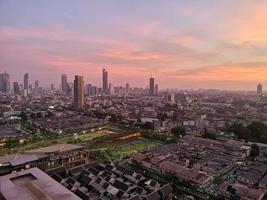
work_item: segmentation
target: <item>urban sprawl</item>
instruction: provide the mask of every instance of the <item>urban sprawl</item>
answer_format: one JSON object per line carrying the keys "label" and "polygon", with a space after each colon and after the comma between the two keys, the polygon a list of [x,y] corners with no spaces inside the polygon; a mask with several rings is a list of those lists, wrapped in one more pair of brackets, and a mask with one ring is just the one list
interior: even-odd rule
{"label": "urban sprawl", "polygon": [[48,88],[43,87],[27,73],[23,77],[23,83],[16,82],[10,83],[10,75],[6,72],[0,73],[0,199],[7,200],[17,199],[24,200],[92,200],[96,199],[113,200],[127,199],[134,200],[167,200],[222,199],[262,200],[267,198],[267,97],[260,82],[253,91],[231,91],[200,89],[196,90],[160,89],[153,76],[149,78],[147,88],[132,87],[128,82],[123,86],[113,86],[109,81],[108,70],[102,69],[102,87],[84,82],[83,76],[77,75],[69,81],[69,75],[62,74],[59,88],[52,85]]}

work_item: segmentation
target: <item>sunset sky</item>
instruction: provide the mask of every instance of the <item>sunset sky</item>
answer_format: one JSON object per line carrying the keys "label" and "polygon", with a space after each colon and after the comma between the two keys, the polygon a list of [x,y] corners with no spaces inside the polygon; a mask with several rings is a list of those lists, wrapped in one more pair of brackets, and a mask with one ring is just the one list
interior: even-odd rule
{"label": "sunset sky", "polygon": [[31,82],[38,79],[41,85],[46,86],[52,83],[59,85],[61,73],[68,73],[68,81],[72,81],[75,74],[83,75],[86,83],[101,85],[101,70],[104,66],[109,70],[110,82],[116,85],[124,85],[128,82],[132,86],[146,87],[149,78],[152,74],[161,88],[213,88],[238,90],[242,89],[255,89],[256,85],[260,82],[267,87],[267,0],[261,0],[0,0],[0,73],[7,71],[11,76],[11,80],[22,82],[23,74],[29,72]]}

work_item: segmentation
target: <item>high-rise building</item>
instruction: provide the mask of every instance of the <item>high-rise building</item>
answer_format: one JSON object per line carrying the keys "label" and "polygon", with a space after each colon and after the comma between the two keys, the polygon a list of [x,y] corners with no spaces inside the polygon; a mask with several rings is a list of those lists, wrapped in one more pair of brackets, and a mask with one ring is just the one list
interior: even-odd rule
{"label": "high-rise building", "polygon": [[107,96],[109,88],[108,87],[108,71],[105,70],[105,67],[102,72],[102,86],[103,84],[102,91],[103,89],[103,94],[106,94]]}
{"label": "high-rise building", "polygon": [[92,84],[86,84],[86,85],[85,89],[86,87],[85,94],[88,96],[92,96],[92,86],[93,88]]}
{"label": "high-rise building", "polygon": [[110,83],[109,82],[108,94],[113,95],[114,93],[114,88],[112,84]]}
{"label": "high-rise building", "polygon": [[35,82],[35,84],[34,88],[37,89],[39,88],[39,83],[37,79]]}
{"label": "high-rise building", "polygon": [[260,95],[262,94],[263,88],[262,84],[260,82],[257,86],[257,94]]}
{"label": "high-rise building", "polygon": [[130,90],[130,88],[129,83],[126,83],[126,95],[128,95]]}
{"label": "high-rise building", "polygon": [[24,95],[27,96],[29,92],[29,75],[27,72],[24,76]]}
{"label": "high-rise building", "polygon": [[156,84],[155,87],[155,95],[159,94],[158,93],[158,84]]}
{"label": "high-rise building", "polygon": [[152,76],[149,80],[149,95],[153,96],[155,92],[155,84],[154,86],[155,82],[153,77]]}
{"label": "high-rise building", "polygon": [[67,83],[68,88],[67,92],[67,96],[71,97],[72,95],[73,97],[73,83],[69,82],[70,83]]}
{"label": "high-rise building", "polygon": [[66,74],[62,74],[61,79],[61,84],[62,90],[66,95],[68,91],[67,74],[66,76]]}
{"label": "high-rise building", "polygon": [[8,93],[10,90],[10,85],[9,74],[5,72],[2,74],[0,74],[0,91],[4,93]]}
{"label": "high-rise building", "polygon": [[29,84],[29,93],[32,93],[33,89],[32,84]]}
{"label": "high-rise building", "polygon": [[100,93],[98,93],[98,88],[95,86],[93,86],[92,89],[92,96],[96,96]]}
{"label": "high-rise building", "polygon": [[77,76],[75,76],[74,85],[74,105],[79,108],[82,108],[84,105],[84,81],[82,76],[75,75]]}
{"label": "high-rise building", "polygon": [[14,82],[13,84],[14,94],[16,95],[20,95],[20,90],[18,82]]}

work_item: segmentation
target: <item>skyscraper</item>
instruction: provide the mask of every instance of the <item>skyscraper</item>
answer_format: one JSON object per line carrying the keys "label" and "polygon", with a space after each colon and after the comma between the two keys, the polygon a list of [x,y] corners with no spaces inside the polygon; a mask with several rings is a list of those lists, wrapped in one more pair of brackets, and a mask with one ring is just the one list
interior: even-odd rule
{"label": "skyscraper", "polygon": [[105,67],[102,72],[102,79],[103,85],[102,90],[103,88],[103,94],[106,94],[107,96],[109,88],[108,87],[108,71],[105,70]]}
{"label": "skyscraper", "polygon": [[82,76],[75,75],[77,76],[75,76],[74,85],[74,105],[79,108],[82,108],[84,105],[84,81]]}
{"label": "skyscraper", "polygon": [[68,91],[67,74],[66,76],[66,74],[62,74],[61,79],[61,84],[62,90],[66,95]]}
{"label": "skyscraper", "polygon": [[0,74],[0,91],[4,93],[8,93],[10,90],[10,85],[9,74],[5,72],[2,74]]}
{"label": "skyscraper", "polygon": [[155,87],[155,95],[159,94],[158,93],[158,84],[156,84]]}
{"label": "skyscraper", "polygon": [[92,86],[93,88],[92,84],[86,84],[86,88],[85,86],[86,89],[85,94],[88,96],[92,96]]}
{"label": "skyscraper", "polygon": [[152,76],[149,80],[149,93],[152,97],[153,96],[155,92],[154,79]]}
{"label": "skyscraper", "polygon": [[260,95],[262,94],[263,88],[262,84],[260,82],[257,86],[257,94]]}
{"label": "skyscraper", "polygon": [[39,87],[39,83],[37,79],[35,82],[35,89],[38,89]]}
{"label": "skyscraper", "polygon": [[27,72],[24,76],[24,95],[26,95],[27,96],[29,92],[28,89],[29,91],[29,75]]}
{"label": "skyscraper", "polygon": [[129,83],[126,83],[126,97],[129,93],[130,88]]}
{"label": "skyscraper", "polygon": [[18,82],[14,82],[13,85],[14,89],[13,87],[14,91],[15,96],[16,95],[20,95],[20,90]]}

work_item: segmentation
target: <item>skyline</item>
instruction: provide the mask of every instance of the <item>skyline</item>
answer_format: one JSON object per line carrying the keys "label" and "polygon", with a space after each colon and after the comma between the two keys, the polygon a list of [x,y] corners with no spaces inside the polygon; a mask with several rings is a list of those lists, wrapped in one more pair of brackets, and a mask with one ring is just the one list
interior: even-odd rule
{"label": "skyline", "polygon": [[58,1],[52,3],[48,1],[30,1],[26,4],[19,1],[0,1],[0,73],[6,72],[10,74],[11,81],[23,82],[23,74],[29,73],[31,83],[38,79],[40,85],[48,86],[52,83],[59,86],[61,74],[67,74],[70,78],[78,74],[83,76],[85,82],[101,86],[101,69],[105,67],[109,72],[109,81],[115,85],[124,85],[128,83],[133,86],[144,87],[148,85],[148,77],[152,74],[156,78],[160,88],[196,89],[201,88],[236,90],[254,90],[258,83],[267,84],[267,29],[262,25],[267,23],[267,2],[259,1],[205,1],[152,1],[141,2],[121,1],[98,2],[80,1],[73,2],[69,1]]}

